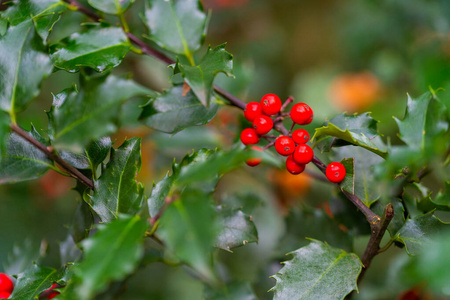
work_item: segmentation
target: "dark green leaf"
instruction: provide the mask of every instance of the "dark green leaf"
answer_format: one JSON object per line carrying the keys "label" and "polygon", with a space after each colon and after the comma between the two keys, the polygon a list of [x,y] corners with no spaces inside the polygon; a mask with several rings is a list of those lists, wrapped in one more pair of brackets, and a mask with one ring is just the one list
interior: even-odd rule
{"label": "dark green leaf", "polygon": [[103,222],[109,222],[116,218],[121,214],[136,214],[140,209],[142,205],[144,188],[142,184],[138,183],[135,178],[141,167],[140,138],[133,138],[125,141],[117,150],[111,149],[111,158],[99,179],[94,182],[95,189],[94,194],[91,198],[92,202],[92,207]]}
{"label": "dark green leaf", "polygon": [[[14,133],[11,133],[8,141],[5,156],[0,158],[0,184],[11,183],[34,179],[39,177],[46,173],[51,168],[53,168],[53,163],[39,150],[23,138]],[[43,137],[33,127],[29,133],[32,137],[43,144],[47,144]]]}
{"label": "dark green leaf", "polygon": [[256,300],[258,299],[253,290],[249,282],[241,282],[235,281],[237,282],[232,282],[224,286],[214,287],[209,286],[205,286],[205,299],[212,300]]}
{"label": "dark green leaf", "polygon": [[163,48],[178,54],[182,54],[189,58],[193,66],[192,52],[196,51],[201,45],[205,36],[207,17],[203,10],[201,1],[197,0],[146,0],[147,7],[145,12],[146,24],[150,31],[150,38]]}
{"label": "dark green leaf", "polygon": [[107,224],[99,225],[97,233],[89,238],[84,240],[82,244],[84,251],[84,260],[73,270],[76,277],[75,284],[75,290],[79,299],[93,299],[96,294],[104,290],[109,282],[122,279],[126,276],[134,271],[143,254],[143,248],[144,234],[148,226],[146,222],[137,216],[123,216]]}
{"label": "dark green leaf", "polygon": [[130,98],[138,95],[153,94],[153,92],[135,83],[134,81],[120,78],[111,75],[106,77],[86,79],[78,92],[75,88],[67,89],[54,96],[52,109],[48,114],[55,147],[59,149],[71,149],[77,151],[83,146],[92,140],[102,137],[115,131],[116,127],[115,122],[119,112],[120,105]]}
{"label": "dark green leaf", "polygon": [[211,280],[214,280],[214,273],[211,266],[213,245],[217,235],[219,227],[215,219],[215,213],[211,203],[211,198],[202,192],[189,190],[191,191],[184,191],[180,198],[172,203],[166,210],[161,218],[159,227],[157,232],[166,245],[168,250],[174,254],[177,258],[190,265],[204,277]]}
{"label": "dark green leaf", "polygon": [[246,215],[240,210],[236,210],[219,207],[219,217],[221,221],[221,229],[217,238],[215,245],[217,247],[231,252],[231,248],[242,246],[248,243],[257,242],[258,240],[258,233],[256,228],[252,220],[251,216]]}
{"label": "dark green leaf", "polygon": [[138,118],[146,125],[157,130],[169,133],[175,133],[182,130],[187,127],[202,125],[207,123],[216,115],[219,105],[213,101],[207,110],[191,91],[184,95],[182,86],[175,86],[168,90],[167,90],[162,94],[154,98],[144,106],[141,116]]}
{"label": "dark green leaf", "polygon": [[9,126],[10,119],[8,114],[2,111],[0,111],[0,162],[2,156],[5,152],[6,148],[7,139],[9,131],[10,131]]}
{"label": "dark green leaf", "polygon": [[11,253],[9,253],[3,266],[6,274],[15,275],[23,272],[32,265],[32,262],[38,262],[40,256],[39,245],[33,242],[29,239],[24,239],[19,245],[14,245]]}
{"label": "dark green leaf", "polygon": [[94,218],[90,209],[89,205],[84,201],[80,201],[80,202],[74,215],[70,231],[74,241],[77,243],[81,242],[84,239],[88,237],[89,233],[92,228],[94,224]]}
{"label": "dark green leaf", "polygon": [[134,0],[88,0],[89,4],[95,8],[109,14],[119,15],[126,11],[134,2]]}
{"label": "dark green leaf", "polygon": [[431,199],[431,202],[436,205],[438,209],[444,210],[443,207],[446,207],[445,211],[446,210],[450,210],[450,181],[446,181],[445,184],[445,192],[439,192],[437,196],[433,199]]}
{"label": "dark green leaf", "polygon": [[52,51],[51,58],[56,67],[72,72],[78,71],[82,66],[92,68],[99,72],[103,72],[113,68],[119,65],[131,46],[125,34],[121,28],[113,27],[98,27],[90,28],[82,33],[75,33],[63,41],[58,45],[54,45]]}
{"label": "dark green leaf", "polygon": [[348,143],[362,147],[384,158],[386,157],[387,153],[384,145],[379,137],[377,130],[377,121],[372,118],[368,112],[360,115],[351,115],[351,116],[344,114],[339,115],[327,122],[326,126],[321,127],[316,129],[315,133],[311,141],[317,138],[315,145],[317,145],[321,151],[330,151],[332,147],[347,145]]}
{"label": "dark green leaf", "polygon": [[16,26],[9,27],[5,35],[0,38],[0,53],[4,53],[0,57],[0,72],[1,76],[0,85],[0,108],[14,116],[16,112],[23,110],[32,99],[38,95],[39,91],[39,87],[43,79],[51,73],[52,69],[52,65],[40,38],[36,33],[31,20],[20,23]]}
{"label": "dark green leaf", "polygon": [[414,149],[424,149],[427,143],[436,136],[448,129],[448,122],[443,122],[443,117],[446,113],[445,107],[431,92],[427,92],[416,99],[411,98],[408,94],[407,108],[403,120],[395,119],[399,128],[399,137],[410,147]]}
{"label": "dark green leaf", "polygon": [[225,44],[221,44],[212,50],[209,46],[207,52],[198,65],[194,66],[185,65],[185,66],[178,63],[178,67],[182,73],[185,80],[191,88],[197,97],[204,106],[209,107],[211,97],[213,89],[213,82],[216,75],[220,72],[224,73],[228,76],[232,76],[232,66],[233,62],[232,60],[233,56],[225,50]]}
{"label": "dark green leaf", "polygon": [[48,289],[57,281],[61,278],[61,274],[56,270],[52,268],[43,267],[33,264],[26,270],[22,273],[18,274],[16,283],[13,292],[10,297],[11,299],[20,300],[26,300],[33,299],[39,295],[42,292]]}
{"label": "dark green leaf", "polygon": [[104,137],[97,140],[90,142],[85,149],[84,153],[77,153],[66,151],[60,151],[59,154],[61,158],[62,158],[78,169],[90,169],[94,174],[96,171],[98,166],[107,156],[111,148],[112,143],[110,137]]}
{"label": "dark green leaf", "polygon": [[415,255],[421,251],[423,247],[427,246],[431,241],[431,234],[437,234],[445,229],[449,228],[449,223],[444,223],[434,215],[434,212],[430,212],[424,215],[420,215],[412,219],[407,220],[405,224],[397,234],[395,237],[396,240],[406,245],[406,251],[411,255]]}
{"label": "dark green leaf", "polygon": [[331,247],[319,241],[311,240],[311,244],[288,254],[295,256],[292,260],[284,262],[284,267],[277,274],[273,276],[277,281],[276,285],[271,289],[274,293],[274,299],[277,300],[285,299],[289,300],[310,299],[342,299],[352,291],[357,289],[356,280],[362,268],[362,265],[357,255],[353,253],[347,253],[343,250]]}

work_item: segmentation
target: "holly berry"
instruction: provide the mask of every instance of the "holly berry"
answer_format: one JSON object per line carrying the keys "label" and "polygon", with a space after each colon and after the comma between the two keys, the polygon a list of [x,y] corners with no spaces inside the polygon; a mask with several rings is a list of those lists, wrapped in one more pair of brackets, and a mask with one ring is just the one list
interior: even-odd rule
{"label": "holly berry", "polygon": [[52,299],[59,295],[61,293],[57,291],[53,291],[52,290],[58,285],[55,282],[50,288],[45,291],[46,292],[51,291],[53,292],[51,292],[51,293],[47,295],[46,299]]}
{"label": "holly berry", "polygon": [[11,293],[5,292],[0,291],[0,299],[8,299],[10,297]]}
{"label": "holly berry", "polygon": [[313,119],[314,115],[313,113],[310,118],[304,123],[303,124],[303,125],[307,125],[311,123]]}
{"label": "holly berry", "polygon": [[259,137],[255,130],[251,128],[245,128],[241,133],[241,134],[240,138],[243,144],[246,145],[257,144],[259,141]]}
{"label": "holly berry", "polygon": [[295,175],[299,174],[303,172],[305,168],[305,165],[296,163],[293,157],[293,155],[289,155],[286,161],[286,168],[291,174]]}
{"label": "holly berry", "polygon": [[14,284],[10,277],[6,274],[2,273],[0,273],[0,292],[8,293],[10,294],[12,293],[14,288]]}
{"label": "holly berry", "polygon": [[312,110],[307,104],[303,103],[298,103],[293,106],[290,113],[291,118],[294,123],[302,125],[306,125],[310,118],[312,119],[313,112]]}
{"label": "holly berry", "polygon": [[247,120],[251,122],[253,122],[255,118],[261,115],[262,115],[262,108],[260,103],[256,102],[251,102],[247,104],[244,110],[244,115]]}
{"label": "holly berry", "polygon": [[338,162],[333,162],[328,165],[326,169],[326,176],[331,182],[335,183],[339,183],[344,180],[346,173],[345,167],[340,163]]}
{"label": "holly berry", "polygon": [[280,98],[276,95],[270,93],[263,96],[260,103],[261,103],[263,113],[264,113],[268,115],[272,115],[276,114],[281,111],[280,110],[282,105]]}
{"label": "holly berry", "polygon": [[292,134],[292,138],[295,143],[298,144],[304,144],[308,142],[309,138],[309,134],[306,130],[302,129],[296,129]]}
{"label": "holly berry", "polygon": [[267,116],[263,115],[259,115],[261,116],[256,117],[253,122],[253,127],[256,132],[260,135],[263,135],[269,132],[273,127],[273,122],[271,118]]}
{"label": "holly berry", "polygon": [[[246,164],[252,167],[255,166],[259,165],[262,161],[262,158],[258,157],[256,158],[251,158],[247,160],[246,159]],[[254,146],[250,148],[261,152],[263,151],[260,147],[256,146]]]}
{"label": "holly berry", "polygon": [[295,144],[293,140],[289,137],[285,136],[281,136],[277,138],[275,144],[275,148],[276,150],[280,155],[287,156],[293,153],[295,149]]}
{"label": "holly berry", "polygon": [[314,155],[313,151],[310,146],[303,144],[298,144],[293,154],[293,157],[296,163],[301,164],[305,164],[309,163],[312,159]]}

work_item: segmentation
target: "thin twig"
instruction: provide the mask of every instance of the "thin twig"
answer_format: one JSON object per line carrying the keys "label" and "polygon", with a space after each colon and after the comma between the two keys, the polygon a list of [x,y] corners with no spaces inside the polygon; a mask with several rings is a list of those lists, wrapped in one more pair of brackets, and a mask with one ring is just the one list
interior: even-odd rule
{"label": "thin twig", "polygon": [[77,1],[71,0],[63,0],[72,6],[75,9],[81,12],[92,19],[97,22],[99,22],[103,19],[101,17],[85,7]]}
{"label": "thin twig", "polygon": [[263,149],[263,151],[271,147],[275,144],[276,140],[271,141],[270,143],[263,147],[262,151]]}
{"label": "thin twig", "polygon": [[51,160],[55,162],[59,165],[65,170],[73,177],[78,180],[89,188],[93,190],[94,186],[92,180],[88,178],[78,170],[60,157],[52,148],[44,145],[35,139],[31,136],[24,130],[15,124],[11,124],[10,127],[12,131],[26,140],[31,144],[42,152]]}
{"label": "thin twig", "polygon": [[289,96],[287,100],[285,101],[281,107],[280,111],[283,112],[288,105],[295,100],[294,99],[292,96]]}

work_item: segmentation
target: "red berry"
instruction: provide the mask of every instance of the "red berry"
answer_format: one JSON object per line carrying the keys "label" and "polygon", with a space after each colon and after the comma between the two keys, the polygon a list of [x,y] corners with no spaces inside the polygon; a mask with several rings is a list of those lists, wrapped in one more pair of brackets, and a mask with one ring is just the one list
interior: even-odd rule
{"label": "red berry", "polygon": [[273,126],[273,122],[271,118],[267,116],[263,115],[259,115],[261,116],[256,117],[253,122],[253,127],[256,132],[260,135],[263,135],[267,133],[272,130]]}
{"label": "red berry", "polygon": [[310,146],[303,144],[298,144],[293,154],[293,157],[296,163],[301,164],[305,164],[309,163],[312,159],[314,155],[313,151]]}
{"label": "red berry", "polygon": [[313,112],[311,116],[304,124],[303,122],[303,125],[307,125],[311,123],[313,119],[314,115]]}
{"label": "red berry", "polygon": [[305,165],[296,163],[293,157],[293,155],[289,155],[286,161],[286,167],[289,172],[294,175],[295,175],[299,174],[303,172],[305,168]]}
{"label": "red berry", "polygon": [[272,115],[276,114],[280,111],[282,104],[280,99],[277,95],[273,94],[267,94],[262,97],[260,104],[261,102],[262,110],[263,112],[268,115]]}
{"label": "red berry", "polygon": [[328,165],[326,169],[326,176],[331,182],[335,183],[339,183],[344,180],[346,173],[345,167],[340,163],[338,162],[333,162]]}
{"label": "red berry", "polygon": [[251,128],[245,128],[241,133],[241,134],[240,138],[243,144],[246,145],[257,144],[259,141],[259,137],[255,130]]}
{"label": "red berry", "polygon": [[6,292],[2,291],[0,291],[0,299],[8,299],[10,297],[11,293]]}
{"label": "red berry", "polygon": [[309,134],[306,130],[302,129],[296,129],[292,134],[292,138],[296,144],[304,144],[308,142],[309,138]]}
{"label": "red berry", "polygon": [[2,273],[0,273],[0,292],[3,292],[11,294],[12,293],[14,288],[14,284],[10,277],[6,274]]}
{"label": "red berry", "polygon": [[262,111],[261,104],[257,102],[251,102],[247,104],[244,110],[244,115],[247,120],[251,122],[253,122],[255,118],[261,115],[262,115]]}
{"label": "red berry", "polygon": [[293,106],[290,113],[291,118],[294,123],[302,125],[305,125],[309,120],[313,114],[312,110],[307,104],[303,103],[298,103]]}
{"label": "red berry", "polygon": [[[262,160],[262,158],[258,157],[254,158],[251,158],[247,160],[246,159],[246,164],[253,167],[254,166],[256,166],[260,164]],[[260,147],[256,146],[254,146],[250,148],[261,152],[263,151]]]}
{"label": "red berry", "polygon": [[280,155],[287,156],[293,153],[295,149],[295,144],[293,140],[289,137],[285,136],[281,136],[277,138],[275,144],[275,148],[276,150]]}

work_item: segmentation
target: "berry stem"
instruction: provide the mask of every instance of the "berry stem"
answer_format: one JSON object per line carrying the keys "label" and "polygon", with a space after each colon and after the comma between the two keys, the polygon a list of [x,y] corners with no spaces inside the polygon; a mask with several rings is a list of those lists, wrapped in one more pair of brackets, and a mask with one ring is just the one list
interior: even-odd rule
{"label": "berry stem", "polygon": [[270,143],[263,147],[262,151],[263,149],[263,151],[273,146],[274,146],[274,145],[276,141],[277,140],[274,140],[270,142]]}
{"label": "berry stem", "polygon": [[293,122],[289,131],[289,134],[290,136],[292,132],[296,124],[297,123]]}
{"label": "berry stem", "polygon": [[[283,112],[288,105],[294,101],[294,98],[291,96],[290,95],[286,101],[285,101],[281,107],[281,110],[279,111]],[[283,113],[282,115],[284,115]]]}

